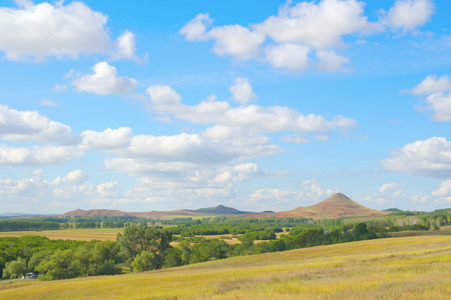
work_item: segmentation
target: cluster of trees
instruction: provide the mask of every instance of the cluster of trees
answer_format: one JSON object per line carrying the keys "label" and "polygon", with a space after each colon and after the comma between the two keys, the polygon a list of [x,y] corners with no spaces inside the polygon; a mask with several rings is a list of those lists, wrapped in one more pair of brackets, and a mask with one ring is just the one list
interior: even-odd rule
{"label": "cluster of trees", "polygon": [[46,280],[64,279],[85,276],[108,275],[118,274],[126,270],[138,272],[162,268],[164,261],[164,253],[170,246],[172,235],[167,230],[141,225],[139,226],[130,226],[125,229],[123,234],[119,234],[117,241],[94,241],[88,242],[76,241],[51,240],[41,236],[27,236],[19,238],[0,238],[0,266],[3,270],[2,276],[8,278],[17,278],[29,272],[44,274],[39,278]]}
{"label": "cluster of trees", "polygon": [[0,231],[27,231],[34,230],[32,231],[49,230],[56,230],[60,229],[60,223],[48,221],[41,219],[28,219],[22,218],[24,219],[6,219],[0,220]]}

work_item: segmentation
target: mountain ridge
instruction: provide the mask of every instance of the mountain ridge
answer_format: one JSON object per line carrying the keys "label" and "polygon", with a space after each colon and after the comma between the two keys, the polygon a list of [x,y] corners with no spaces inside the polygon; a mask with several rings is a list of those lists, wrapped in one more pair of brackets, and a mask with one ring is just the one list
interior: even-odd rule
{"label": "mountain ridge", "polygon": [[146,212],[126,212],[118,210],[95,209],[89,210],[78,209],[58,216],[62,217],[89,216],[99,215],[110,216],[135,216],[156,219],[160,218],[165,219],[183,216],[189,217],[194,216],[221,215],[237,216],[256,217],[276,217],[280,218],[295,217],[300,217],[316,219],[334,219],[346,217],[369,216],[382,216],[391,213],[390,211],[382,211],[369,208],[357,203],[342,193],[337,193],[316,204],[305,207],[300,207],[287,211],[275,212],[267,211],[258,213],[238,210],[234,208],[225,206],[221,204],[215,207],[201,208],[195,210],[187,209],[183,209],[168,211],[156,211],[154,210]]}

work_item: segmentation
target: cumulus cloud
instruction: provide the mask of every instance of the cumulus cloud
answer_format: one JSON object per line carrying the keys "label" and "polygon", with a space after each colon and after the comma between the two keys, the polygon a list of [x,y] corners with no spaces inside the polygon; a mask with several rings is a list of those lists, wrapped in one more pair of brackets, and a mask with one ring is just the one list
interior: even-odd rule
{"label": "cumulus cloud", "polygon": [[267,137],[258,133],[246,130],[240,127],[231,127],[219,125],[217,125],[208,128],[200,133],[202,137],[211,140],[238,145],[248,146],[255,145],[259,145],[267,144],[271,140]]}
{"label": "cumulus cloud", "polygon": [[[34,176],[29,178],[23,178],[18,180],[9,178],[4,179],[0,179],[0,195],[6,196],[2,204],[7,209],[17,209],[21,211],[38,212],[42,211],[42,207],[46,207],[47,210],[60,209],[60,205],[63,200],[66,211],[72,209],[81,208],[92,208],[93,204],[101,202],[105,205],[105,203],[110,203],[120,197],[119,190],[116,182],[104,182],[97,185],[92,184],[87,181],[88,176],[83,170],[76,170],[70,172],[63,176],[50,180],[45,180],[40,172]],[[60,213],[62,211],[54,211]]]}
{"label": "cumulus cloud", "polygon": [[114,94],[121,95],[131,95],[133,90],[138,84],[135,79],[126,77],[118,77],[116,68],[110,65],[106,62],[98,62],[93,68],[95,74],[86,74],[74,80],[73,84],[78,91],[87,92],[102,95],[110,95]]}
{"label": "cumulus cloud", "polygon": [[54,165],[59,164],[67,160],[72,159],[83,157],[84,152],[76,147],[62,146],[54,147],[56,146],[38,146],[22,148],[13,147],[5,145],[0,145],[0,165],[15,166],[26,166],[49,165]]}
{"label": "cumulus cloud", "polygon": [[88,149],[105,150],[112,150],[125,147],[129,145],[133,136],[131,127],[120,127],[122,128],[114,129],[108,128],[102,132],[98,132],[89,130],[82,132],[81,136],[82,140],[81,146]]}
{"label": "cumulus cloud", "polygon": [[440,188],[432,193],[433,196],[444,197],[450,197],[451,199],[451,179],[445,181],[440,184]]}
{"label": "cumulus cloud", "polygon": [[271,133],[284,131],[307,132],[324,135],[333,134],[343,134],[356,126],[355,120],[339,115],[335,115],[329,120],[320,115],[311,114],[305,115],[294,109],[286,107],[275,106],[266,108],[258,105],[244,105],[236,107],[232,107],[228,102],[222,101],[217,101],[215,96],[210,97],[196,105],[190,106],[182,103],[180,95],[168,86],[150,86],[147,91],[150,97],[149,109],[160,114],[171,114],[176,118],[192,122],[198,124],[215,124],[230,127],[240,127],[250,131]]}
{"label": "cumulus cloud", "polygon": [[19,8],[0,7],[0,50],[4,52],[8,59],[18,61],[30,59],[37,61],[41,61],[49,57],[64,58],[62,57],[76,58],[82,53],[105,53],[110,46],[111,42],[106,28],[107,18],[104,14],[91,10],[86,4],[76,1],[66,5],[61,1],[51,4],[47,2],[36,4],[30,1],[17,1]]}
{"label": "cumulus cloud", "polygon": [[20,111],[12,109],[5,105],[0,105],[0,136],[2,139],[19,142],[31,141],[40,142],[57,142],[61,144],[70,144],[78,141],[78,137],[72,133],[72,131],[70,127],[61,123],[49,120],[47,117],[41,115],[35,111]]}
{"label": "cumulus cloud", "polygon": [[260,53],[260,46],[265,40],[264,35],[239,25],[225,25],[227,26],[215,27],[208,33],[209,37],[215,40],[215,43],[213,49],[215,53],[222,56],[226,55],[230,55],[236,58],[244,60],[258,57]]}
{"label": "cumulus cloud", "polygon": [[443,122],[451,122],[451,93],[439,93],[430,95],[425,99],[426,107],[422,106],[418,107],[419,110],[423,110],[432,111],[432,119],[436,121]]}
{"label": "cumulus cloud", "polygon": [[248,79],[239,77],[241,78],[239,78],[235,79],[234,83],[229,89],[232,95],[232,99],[242,104],[245,104],[252,101],[255,101],[257,98],[253,91]]}
{"label": "cumulus cloud", "polygon": [[[290,207],[293,209],[299,206],[307,206],[323,200],[337,192],[336,188],[331,189],[323,188],[319,181],[316,179],[310,179],[312,180],[307,180],[301,183],[302,190],[294,190],[290,188],[284,190],[276,188],[272,189],[268,188],[264,189],[259,189],[252,193],[249,200],[245,202],[253,206],[258,205],[259,207],[266,208],[270,205],[275,209]],[[274,207],[275,198],[277,201],[278,206]]]}
{"label": "cumulus cloud", "polygon": [[311,50],[309,47],[303,45],[290,43],[285,43],[281,45],[270,45],[264,48],[265,56],[264,60],[272,66],[272,67],[286,69],[292,71],[298,71],[306,69],[308,66],[309,54]]}
{"label": "cumulus cloud", "polygon": [[391,194],[396,197],[400,196],[402,192],[402,187],[403,189],[404,185],[397,183],[388,183],[382,185],[379,190],[381,194]]}
{"label": "cumulus cloud", "polygon": [[439,77],[436,76],[438,75],[429,75],[422,81],[416,86],[412,89],[409,92],[415,95],[430,94],[440,93],[451,90],[451,79],[448,78],[448,75],[443,75]]}
{"label": "cumulus cloud", "polygon": [[254,58],[258,56],[260,52],[260,44],[265,41],[265,36],[240,25],[230,25],[214,27],[209,31],[207,31],[207,26],[211,24],[213,21],[208,14],[199,14],[180,30],[180,34],[184,36],[189,41],[210,40],[214,40],[214,44],[213,51],[220,56],[229,55],[242,60]]}
{"label": "cumulus cloud", "polygon": [[206,139],[199,134],[190,134],[182,133],[182,134],[171,136],[158,136],[144,135],[134,136],[127,147],[116,150],[113,152],[125,158],[139,159],[149,162],[166,162],[185,163],[208,164],[221,164],[236,160],[241,160],[263,156],[268,156],[280,153],[281,149],[274,145],[257,144],[257,145],[236,145],[213,140]]}
{"label": "cumulus cloud", "polygon": [[421,95],[425,94],[427,95],[426,99],[423,99],[424,105],[416,106],[417,110],[424,111],[432,111],[432,119],[436,121],[445,122],[451,121],[451,81],[448,77],[448,75],[443,75],[437,78],[437,75],[429,75],[421,82],[411,90],[407,91],[415,95]]}
{"label": "cumulus cloud", "polygon": [[367,17],[363,16],[364,3],[353,0],[324,0],[316,4],[313,2],[300,2],[291,7],[289,2],[279,10],[278,16],[270,16],[264,22],[254,25],[253,29],[268,36],[275,41],[281,43],[299,43],[317,49],[323,49],[342,45],[341,37],[344,35],[368,30],[370,25],[367,21]]}
{"label": "cumulus cloud", "polygon": [[349,63],[349,59],[343,56],[338,55],[334,51],[330,50],[321,50],[316,52],[316,55],[319,60],[318,66],[317,66],[320,70],[333,72],[336,71],[343,69],[343,65]]}
{"label": "cumulus cloud", "polygon": [[112,59],[120,59],[124,58],[129,59],[137,59],[136,53],[136,46],[135,35],[131,32],[127,30],[116,40],[116,48],[112,55]]}
{"label": "cumulus cloud", "polygon": [[148,94],[153,105],[157,106],[162,105],[174,105],[180,103],[182,99],[180,95],[169,86],[157,85],[152,85],[146,90],[146,94]]}
{"label": "cumulus cloud", "polygon": [[[294,4],[289,0],[280,8],[278,14],[270,16],[263,21],[247,27],[238,24],[219,26],[212,26],[213,21],[208,14],[199,14],[181,29],[180,33],[189,41],[199,41],[214,40],[213,51],[219,55],[228,55],[241,60],[256,59],[269,64],[274,68],[280,68],[293,72],[297,72],[307,69],[330,72],[342,70],[344,65],[350,60],[336,51],[348,45],[342,39],[350,36],[360,40],[362,36],[384,31],[388,29],[405,33],[418,29],[429,20],[434,11],[434,3],[430,0],[399,0],[386,12],[381,9],[381,19],[376,22],[369,22],[364,12],[365,3],[357,0],[323,0],[319,1],[305,1]],[[309,56],[316,56],[318,62],[309,61]]]}
{"label": "cumulus cloud", "polygon": [[189,41],[193,41],[204,40],[208,39],[208,36],[204,33],[206,33],[207,25],[210,25],[213,21],[214,20],[210,19],[209,14],[199,14],[182,28],[179,33],[184,36]]}
{"label": "cumulus cloud", "polygon": [[386,19],[384,21],[388,23],[387,25],[395,29],[400,29],[403,33],[414,30],[422,26],[428,22],[434,12],[434,2],[431,0],[397,0],[394,5],[394,6],[390,8],[386,15]]}
{"label": "cumulus cloud", "polygon": [[425,176],[437,178],[446,178],[451,177],[451,142],[449,142],[443,137],[433,137],[426,140],[421,140],[405,145],[400,149],[392,151],[391,157],[380,162],[382,166],[392,171],[405,173],[415,175]]}

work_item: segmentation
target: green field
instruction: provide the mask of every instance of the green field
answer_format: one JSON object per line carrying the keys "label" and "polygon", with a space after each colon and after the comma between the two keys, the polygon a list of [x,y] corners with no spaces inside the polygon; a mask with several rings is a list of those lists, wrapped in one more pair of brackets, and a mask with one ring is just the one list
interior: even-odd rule
{"label": "green field", "polygon": [[28,280],[0,285],[0,299],[189,299],[451,299],[451,236],[423,236],[372,240],[324,246],[258,255],[239,257],[143,273],[111,276],[94,277],[48,282],[44,282]]}

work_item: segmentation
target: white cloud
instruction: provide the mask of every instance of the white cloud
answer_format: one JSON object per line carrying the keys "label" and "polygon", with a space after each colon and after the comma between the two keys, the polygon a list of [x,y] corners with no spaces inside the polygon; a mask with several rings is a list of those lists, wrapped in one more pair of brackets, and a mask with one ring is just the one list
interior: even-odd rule
{"label": "white cloud", "polygon": [[388,193],[393,192],[399,190],[403,187],[403,185],[398,183],[387,183],[382,185],[379,190],[382,193]]}
{"label": "white cloud", "polygon": [[234,83],[229,89],[229,90],[232,95],[232,99],[242,104],[245,104],[252,101],[256,101],[257,98],[253,91],[248,79],[239,77],[240,78],[235,79]]}
{"label": "white cloud", "polygon": [[308,67],[309,54],[311,50],[307,47],[303,45],[290,43],[285,43],[281,45],[270,45],[264,48],[265,56],[264,60],[269,63],[272,67],[286,69],[292,71],[297,71],[305,69]]}
{"label": "white cloud", "polygon": [[182,99],[180,95],[169,86],[157,85],[152,85],[146,90],[146,94],[148,94],[153,104],[157,106],[162,105],[174,105],[180,103]]}
{"label": "white cloud", "polygon": [[261,23],[253,26],[253,29],[268,36],[276,42],[285,43],[300,43],[314,49],[323,49],[342,45],[341,37],[345,35],[368,30],[370,25],[367,21],[367,18],[363,15],[364,3],[353,0],[324,0],[316,4],[313,2],[301,2],[291,7],[289,2],[279,10],[278,16],[271,16]]}
{"label": "white cloud", "polygon": [[446,178],[451,177],[451,142],[449,142],[443,137],[433,137],[426,140],[421,140],[405,145],[400,150],[394,150],[390,158],[381,161],[382,166],[394,172],[401,172],[414,175],[426,176],[438,178]]}
{"label": "white cloud", "polygon": [[258,206],[262,209],[268,209],[268,205],[270,205],[271,209],[286,210],[288,206],[291,209],[301,206],[307,206],[323,200],[337,192],[337,188],[329,189],[323,188],[319,181],[316,178],[311,180],[307,180],[301,183],[302,190],[298,191],[290,188],[284,190],[277,188],[272,189],[268,188],[263,189],[259,189],[252,193],[249,200],[244,202],[249,205],[252,204],[252,207]]}
{"label": "white cloud", "polygon": [[40,102],[41,105],[46,106],[56,106],[56,103],[54,101],[47,99],[42,99]]}
{"label": "white cloud", "polygon": [[327,189],[323,188],[319,181],[316,179],[310,179],[312,180],[307,180],[301,183],[301,185],[305,190],[306,188],[306,194],[305,196],[311,200],[315,201],[315,202],[323,200],[328,197],[337,192],[336,188],[332,189]]}
{"label": "white cloud", "polygon": [[82,132],[81,136],[82,138],[82,146],[87,149],[106,150],[112,150],[125,147],[129,145],[133,136],[131,127],[120,127],[122,128],[114,129],[109,128],[101,132],[97,132],[89,130]]}
{"label": "white cloud", "polygon": [[86,173],[82,170],[75,170],[68,173],[63,177],[58,177],[54,179],[51,183],[51,185],[58,185],[62,184],[67,185],[78,185],[82,184],[86,181],[88,177]]}
{"label": "white cloud", "polygon": [[53,141],[64,144],[74,143],[78,141],[78,137],[72,134],[72,129],[68,126],[58,122],[52,121],[35,111],[19,111],[12,109],[5,105],[0,105],[0,138],[7,140],[19,142],[31,141],[40,142],[48,142]]}
{"label": "white cloud", "polygon": [[448,77],[448,75],[442,75],[438,79],[436,75],[429,75],[421,82],[411,90],[407,91],[415,95],[427,94],[427,98],[423,100],[426,105],[420,105],[416,107],[417,110],[422,111],[432,111],[432,119],[436,121],[446,122],[451,121],[451,81]]}
{"label": "white cloud", "polygon": [[38,146],[22,148],[12,147],[4,145],[0,145],[0,165],[15,166],[26,166],[49,165],[54,165],[59,164],[67,160],[72,159],[83,157],[83,151],[75,147],[61,146],[56,147],[52,146]]}
{"label": "white cloud", "polygon": [[215,43],[213,49],[215,53],[221,56],[229,55],[242,60],[250,59],[258,57],[260,53],[260,46],[265,40],[264,35],[250,30],[240,25],[225,25],[227,26],[215,27],[208,33],[209,37],[215,40]]}
{"label": "white cloud", "polygon": [[21,1],[18,8],[0,7],[0,50],[5,52],[7,59],[18,61],[27,60],[42,61],[49,57],[64,58],[62,57],[76,58],[82,53],[105,53],[110,46],[111,42],[106,28],[107,18],[104,14],[91,10],[86,4],[76,1],[66,5],[60,0],[53,5],[47,2],[36,4],[30,1]]}
{"label": "white cloud", "polygon": [[409,92],[415,95],[441,93],[446,91],[451,90],[451,79],[448,78],[448,75],[442,75],[438,79],[436,75],[429,75],[421,82],[411,90]]}
{"label": "white cloud", "polygon": [[215,53],[221,56],[230,55],[236,58],[243,60],[255,58],[260,54],[260,46],[265,40],[265,36],[240,25],[229,25],[217,27],[213,27],[210,31],[207,31],[207,25],[210,25],[213,21],[208,14],[199,14],[197,16],[181,29],[179,33],[184,36],[189,41],[195,41],[214,40],[214,45],[213,49]]}
{"label": "white cloud", "polygon": [[432,116],[433,120],[443,122],[447,122],[451,121],[451,93],[437,93],[428,96],[425,101],[426,103],[426,107],[422,106],[418,106],[419,110],[427,110],[433,112]]}
{"label": "white cloud", "polygon": [[134,136],[131,140],[130,145],[124,148],[113,151],[122,157],[140,160],[147,163],[162,162],[186,163],[205,164],[221,164],[236,160],[241,160],[264,156],[274,155],[280,153],[281,149],[274,145],[256,144],[258,145],[236,145],[207,139],[198,134],[190,134],[182,133],[182,134],[171,136],[156,136],[144,135]]}
{"label": "white cloud", "polygon": [[116,41],[116,51],[113,53],[112,58],[115,59],[123,59],[121,58],[131,59],[136,58],[136,46],[135,35],[131,32],[126,30]]}
{"label": "white cloud", "polygon": [[[390,194],[394,197],[398,197],[402,194],[404,185],[397,183],[388,183],[382,185],[379,190],[382,194],[386,195]],[[381,198],[378,202],[378,204],[383,204],[382,200]]]}
{"label": "white cloud", "polygon": [[343,56],[338,55],[334,51],[330,50],[321,50],[316,52],[316,55],[319,60],[318,66],[317,66],[320,70],[333,72],[336,71],[343,69],[343,64],[345,64],[349,63],[349,59]]}
{"label": "white cloud", "polygon": [[106,62],[100,62],[93,66],[94,74],[86,74],[74,80],[73,84],[78,91],[89,92],[101,95],[110,95],[114,94],[123,95],[131,95],[133,90],[138,84],[135,79],[126,77],[117,77],[117,71],[115,67],[110,65]]}
{"label": "white cloud", "polygon": [[201,136],[207,139],[216,141],[238,145],[259,145],[267,144],[271,140],[267,137],[258,133],[245,130],[244,128],[238,127],[231,127],[219,125],[215,125],[215,126],[207,128],[205,131],[201,132]]}
{"label": "white cloud", "polygon": [[206,36],[206,27],[213,22],[213,20],[209,18],[209,14],[198,14],[197,16],[181,29],[179,33],[185,37],[188,41],[193,41],[204,40],[208,39],[208,36]]}
{"label": "white cloud", "polygon": [[[229,55],[240,60],[256,59],[269,64],[274,68],[280,68],[295,72],[309,68],[313,70],[330,72],[342,70],[344,64],[349,63],[349,59],[337,53],[336,49],[350,46],[342,40],[346,37],[356,38],[356,42],[361,41],[363,36],[383,31],[388,28],[405,33],[418,29],[428,21],[433,13],[434,7],[432,0],[398,0],[388,12],[381,10],[381,19],[376,22],[368,22],[368,18],[364,13],[365,2],[356,0],[322,0],[318,1],[302,1],[293,5],[292,1],[287,1],[279,10],[278,14],[270,16],[260,23],[245,27],[238,24],[220,26],[209,28],[213,21],[208,14],[199,14],[179,31],[189,41],[199,41],[214,40],[213,51],[219,55]],[[317,66],[308,60],[311,53],[315,53],[319,61]]]}
{"label": "white cloud", "polygon": [[216,124],[229,127],[240,127],[249,131],[271,133],[284,131],[305,132],[310,132],[323,135],[336,134],[343,134],[347,131],[353,128],[356,124],[355,120],[338,115],[333,116],[330,120],[326,120],[323,116],[313,114],[305,115],[292,108],[276,106],[266,108],[258,105],[244,105],[233,108],[228,102],[222,101],[217,101],[215,96],[210,97],[196,105],[190,106],[181,103],[181,97],[171,88],[167,86],[150,86],[147,91],[151,98],[149,109],[160,114],[172,114],[175,118],[184,120],[199,124]]}
{"label": "white cloud", "polygon": [[434,12],[434,2],[431,0],[397,0],[394,5],[387,13],[385,21],[387,22],[389,27],[401,29],[404,33],[410,31],[414,30],[420,27],[429,21],[431,17]]}
{"label": "white cloud", "polygon": [[451,179],[445,181],[440,184],[440,188],[437,190],[432,192],[433,197],[434,196],[443,197],[451,197]]}

